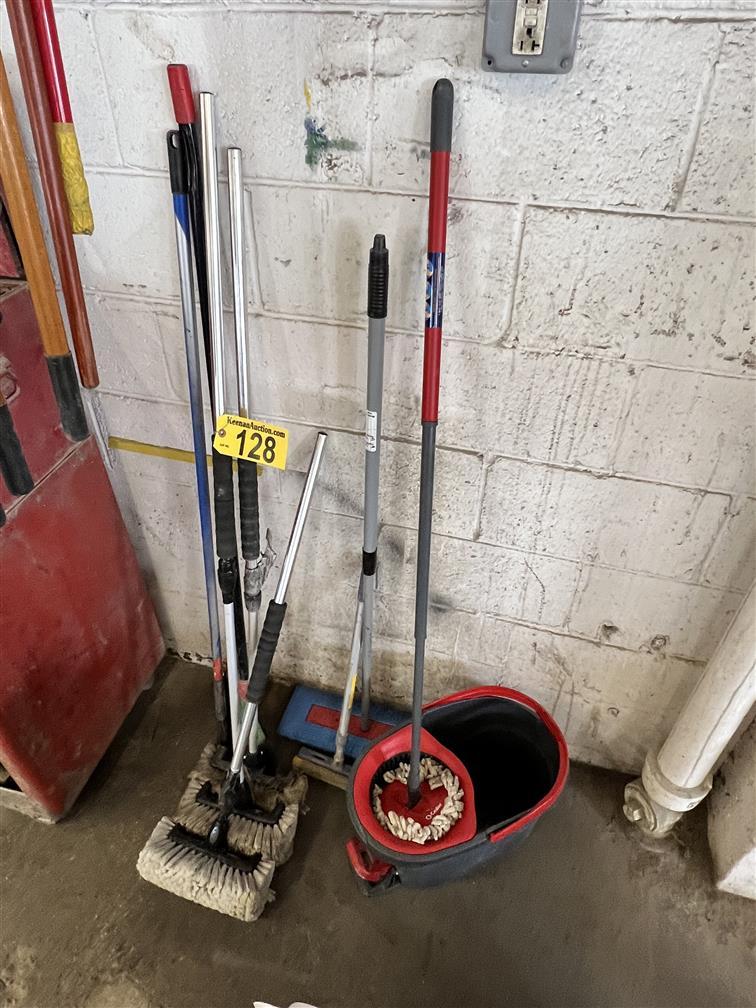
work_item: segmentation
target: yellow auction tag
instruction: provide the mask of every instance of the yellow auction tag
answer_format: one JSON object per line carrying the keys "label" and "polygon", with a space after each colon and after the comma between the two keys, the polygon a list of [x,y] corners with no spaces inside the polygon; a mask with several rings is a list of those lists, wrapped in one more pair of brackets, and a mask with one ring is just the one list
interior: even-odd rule
{"label": "yellow auction tag", "polygon": [[218,420],[213,441],[214,448],[220,453],[238,459],[249,460],[261,465],[269,466],[283,470],[286,464],[289,434],[285,428],[270,425],[263,422],[230,414],[223,414]]}

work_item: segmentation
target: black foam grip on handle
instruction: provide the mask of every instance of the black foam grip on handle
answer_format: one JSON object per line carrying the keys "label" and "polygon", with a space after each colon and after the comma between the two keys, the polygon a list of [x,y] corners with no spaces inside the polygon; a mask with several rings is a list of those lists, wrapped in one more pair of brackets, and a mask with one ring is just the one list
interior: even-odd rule
{"label": "black foam grip on handle", "polygon": [[244,559],[250,561],[258,560],[260,552],[259,508],[258,497],[258,475],[256,462],[251,461],[239,460],[237,464],[238,473],[241,550]]}
{"label": "black foam grip on handle", "polygon": [[257,647],[253,666],[247,688],[247,701],[251,703],[259,703],[263,697],[284,619],[287,605],[270,600]]}
{"label": "black foam grip on handle", "polygon": [[385,241],[385,236],[376,233],[369,257],[368,280],[368,306],[367,311],[368,317],[377,319],[386,318],[387,312],[389,269],[389,256]]}
{"label": "black foam grip on handle", "polygon": [[212,457],[213,469],[216,552],[219,559],[230,560],[237,557],[237,548],[234,503],[233,472],[232,458],[219,453],[213,448]]}
{"label": "black foam grip on handle", "polygon": [[430,146],[432,152],[436,151],[451,152],[454,93],[453,85],[448,79],[443,78],[438,80],[434,86],[432,96]]}
{"label": "black foam grip on handle", "polygon": [[85,440],[89,433],[74,362],[70,354],[46,357],[47,367],[59,409],[62,427],[69,438],[76,442]]}
{"label": "black foam grip on handle", "polygon": [[15,430],[12,417],[8,406],[5,404],[0,407],[0,471],[8,489],[14,496],[21,496],[29,493],[35,486]]}
{"label": "black foam grip on handle", "polygon": [[172,194],[188,194],[188,171],[185,153],[183,135],[177,130],[168,130],[166,136],[169,170],[169,176]]}

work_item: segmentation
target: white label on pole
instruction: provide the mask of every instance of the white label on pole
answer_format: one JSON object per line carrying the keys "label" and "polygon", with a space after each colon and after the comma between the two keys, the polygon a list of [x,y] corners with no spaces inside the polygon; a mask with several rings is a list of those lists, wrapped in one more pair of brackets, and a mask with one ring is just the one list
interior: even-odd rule
{"label": "white label on pole", "polygon": [[377,449],[377,412],[368,410],[366,413],[366,420],[365,443],[366,451],[374,453]]}

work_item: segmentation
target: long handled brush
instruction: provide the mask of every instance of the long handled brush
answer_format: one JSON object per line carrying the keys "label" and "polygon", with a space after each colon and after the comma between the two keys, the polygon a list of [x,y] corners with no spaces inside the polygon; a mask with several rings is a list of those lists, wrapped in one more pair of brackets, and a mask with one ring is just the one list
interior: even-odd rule
{"label": "long handled brush", "polygon": [[[327,437],[319,432],[283,561],[275,595],[268,607],[248,685],[243,719],[229,769],[217,794],[207,787],[200,800],[199,789],[190,828],[176,820],[161,819],[139,857],[137,868],[144,879],[175,894],[245,921],[256,920],[271,897],[270,886],[276,862],[290,855],[298,809],[286,806],[273,794],[264,795],[265,783],[250,779],[243,763],[257,709],[263,697],[287,607],[285,598],[307,517]],[[275,800],[272,812],[263,807]]]}
{"label": "long handled brush", "polygon": [[213,675],[215,714],[217,726],[217,740],[220,745],[228,745],[227,730],[228,713],[222,665],[221,646],[213,552],[212,526],[207,465],[199,347],[196,321],[191,256],[191,244],[188,199],[188,182],[186,141],[179,131],[172,130],[167,133],[167,143],[170,179],[173,198],[183,324],[184,332],[198,502]]}
{"label": "long handled brush", "polygon": [[[247,617],[246,637],[251,651],[255,647],[258,636],[258,623],[262,591],[270,567],[276,557],[270,545],[270,535],[266,536],[267,546],[263,553],[260,548],[260,530],[257,463],[248,459],[239,459],[237,463],[241,551],[245,564],[243,584],[243,596]],[[242,153],[239,148],[232,147],[227,150],[232,285],[236,358],[238,409],[239,416],[250,417],[251,400],[247,349],[246,302]],[[251,750],[256,750],[257,738],[257,722],[250,735]]]}

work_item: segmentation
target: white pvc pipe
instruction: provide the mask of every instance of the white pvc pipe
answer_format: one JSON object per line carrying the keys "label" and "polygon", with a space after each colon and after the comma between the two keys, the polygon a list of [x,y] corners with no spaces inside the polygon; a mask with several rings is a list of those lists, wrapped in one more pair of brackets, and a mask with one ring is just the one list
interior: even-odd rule
{"label": "white pvc pipe", "polygon": [[753,585],[658,754],[658,766],[664,777],[678,788],[695,789],[705,782],[756,701],[756,584]]}

